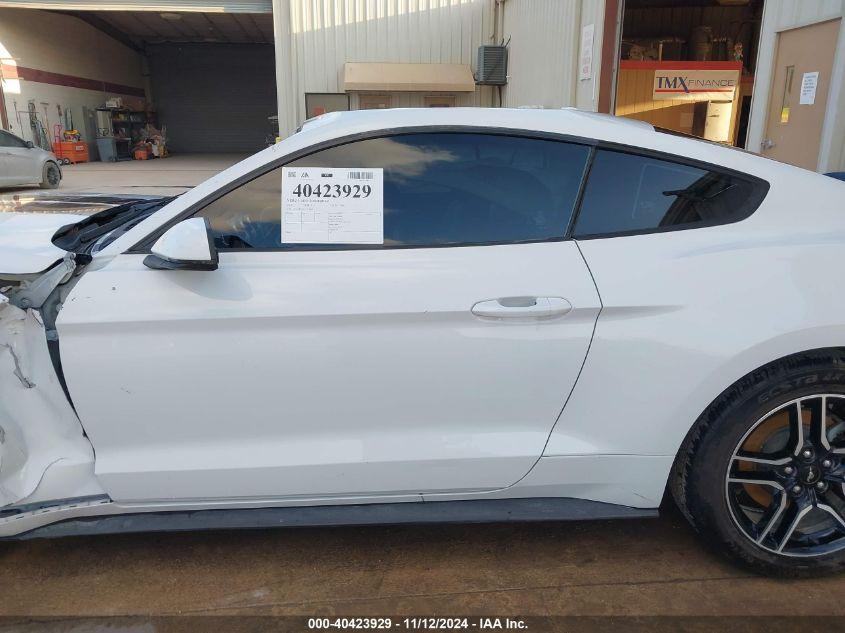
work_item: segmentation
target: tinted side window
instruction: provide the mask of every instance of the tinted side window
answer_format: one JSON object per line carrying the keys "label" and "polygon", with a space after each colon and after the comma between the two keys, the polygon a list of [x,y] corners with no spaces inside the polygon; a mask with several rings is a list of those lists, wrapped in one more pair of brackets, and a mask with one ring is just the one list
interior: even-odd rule
{"label": "tinted side window", "polygon": [[[572,143],[496,135],[453,133],[400,135],[359,141],[323,150],[289,163],[286,167],[384,168],[384,246],[429,246],[524,242],[562,238],[568,227],[590,148]],[[218,248],[303,248],[303,244],[281,244],[281,188],[282,168],[277,168],[226,194],[201,210],[198,215],[209,218]],[[319,245],[323,248],[350,248],[346,245]]]}
{"label": "tinted side window", "polygon": [[0,130],[0,147],[12,147],[17,148],[26,147],[26,143],[22,141],[16,137],[6,132]]}
{"label": "tinted side window", "polygon": [[759,205],[766,190],[764,186],[753,180],[654,158],[599,149],[594,159],[575,229],[575,237],[662,229],[672,227],[680,228],[733,222],[745,217]]}

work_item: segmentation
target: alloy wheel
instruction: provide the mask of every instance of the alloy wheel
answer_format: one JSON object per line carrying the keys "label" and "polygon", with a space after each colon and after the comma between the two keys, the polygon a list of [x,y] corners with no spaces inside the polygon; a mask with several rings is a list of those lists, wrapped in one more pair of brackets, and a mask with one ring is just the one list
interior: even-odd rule
{"label": "alloy wheel", "polygon": [[760,418],[742,438],[733,452],[726,474],[726,500],[733,520],[745,536],[764,549],[780,555],[803,557],[826,555],[845,548],[845,395],[819,394],[799,398],[782,405]]}

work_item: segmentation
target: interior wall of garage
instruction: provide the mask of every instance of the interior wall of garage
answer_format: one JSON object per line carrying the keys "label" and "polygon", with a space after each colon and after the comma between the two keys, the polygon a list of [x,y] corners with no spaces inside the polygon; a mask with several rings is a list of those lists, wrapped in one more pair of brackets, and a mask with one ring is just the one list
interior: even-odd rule
{"label": "interior wall of garage", "polygon": [[157,105],[159,124],[167,127],[168,146],[171,152],[253,152],[265,147],[265,139],[272,131],[267,117],[277,114],[274,49],[271,45],[205,44],[160,44],[147,47],[151,71],[153,99]]}
{"label": "interior wall of garage", "polygon": [[[75,127],[83,129],[83,106],[93,109],[104,103],[107,98],[117,96],[142,100],[144,96],[144,78],[142,74],[142,59],[140,54],[75,17],[40,10],[0,8],[0,61],[3,73],[3,88],[8,121],[11,131],[32,141],[29,117],[25,113],[29,100],[35,101],[36,110],[50,135],[52,131],[52,125],[60,121],[57,107],[71,109]],[[96,86],[96,88],[84,88],[79,85]]]}
{"label": "interior wall of garage", "polygon": [[[845,17],[845,0],[765,0],[759,51],[755,73],[755,86],[749,122],[746,149],[759,153],[765,136],[776,54],[778,33],[787,30],[838,18]],[[818,170],[823,172],[845,170],[845,27],[840,29],[829,90],[828,103],[822,134]]]}

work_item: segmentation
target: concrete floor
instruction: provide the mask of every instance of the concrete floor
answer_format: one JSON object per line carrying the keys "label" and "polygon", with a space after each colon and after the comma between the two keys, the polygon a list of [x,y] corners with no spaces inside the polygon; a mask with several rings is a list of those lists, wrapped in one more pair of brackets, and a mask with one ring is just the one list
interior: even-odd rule
{"label": "concrete floor", "polygon": [[315,615],[452,615],[578,615],[582,616],[763,615],[845,615],[845,586],[845,577],[784,581],[757,577],[705,550],[683,520],[673,510],[659,520],[530,524],[382,527],[124,535],[0,543],[0,616]]}
{"label": "concrete floor", "polygon": [[166,158],[143,161],[95,162],[63,166],[63,180],[58,190],[41,190],[37,186],[0,189],[0,201],[17,195],[34,196],[48,196],[60,193],[99,193],[114,194],[121,193],[151,195],[171,195],[182,193],[244,158],[245,154],[177,154]]}

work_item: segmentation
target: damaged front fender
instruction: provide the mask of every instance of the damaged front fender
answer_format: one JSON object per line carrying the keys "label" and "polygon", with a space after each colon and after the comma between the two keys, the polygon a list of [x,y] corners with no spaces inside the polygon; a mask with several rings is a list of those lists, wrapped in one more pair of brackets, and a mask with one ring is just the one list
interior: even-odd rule
{"label": "damaged front fender", "polygon": [[45,279],[55,268],[33,281],[18,285],[0,295],[0,508],[22,504],[103,493],[94,475],[94,452],[62,387],[49,351],[47,331],[41,313],[34,309],[21,306],[43,304],[47,297],[73,270],[53,272],[53,279]]}

